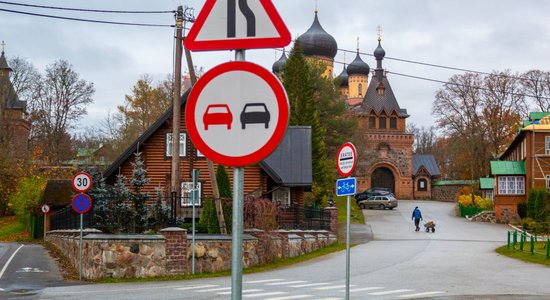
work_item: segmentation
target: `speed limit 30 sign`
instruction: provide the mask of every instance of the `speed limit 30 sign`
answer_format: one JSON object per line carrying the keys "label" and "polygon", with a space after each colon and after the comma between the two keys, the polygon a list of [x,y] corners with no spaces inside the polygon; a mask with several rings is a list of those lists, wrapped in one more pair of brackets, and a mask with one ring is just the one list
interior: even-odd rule
{"label": "speed limit 30 sign", "polygon": [[72,180],[72,185],[75,191],[82,193],[85,192],[91,188],[92,184],[92,180],[91,176],[87,173],[83,172],[76,173]]}

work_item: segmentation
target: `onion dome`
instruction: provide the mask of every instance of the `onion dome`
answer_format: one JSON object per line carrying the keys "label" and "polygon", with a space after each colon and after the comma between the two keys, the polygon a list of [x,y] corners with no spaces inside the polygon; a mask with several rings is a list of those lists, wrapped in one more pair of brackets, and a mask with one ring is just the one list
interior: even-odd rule
{"label": "onion dome", "polygon": [[382,60],[385,56],[385,51],[381,46],[381,40],[379,37],[378,42],[378,46],[374,51],[374,55],[377,61],[378,60]]}
{"label": "onion dome", "polygon": [[362,60],[358,52],[357,55],[355,59],[348,65],[347,69],[347,73],[350,75],[367,75],[367,77],[370,73],[370,69],[369,65]]}
{"label": "onion dome", "polygon": [[278,74],[282,72],[284,68],[284,66],[287,60],[286,52],[284,49],[281,57],[273,64],[272,68],[272,72],[276,74]]}
{"label": "onion dome", "polygon": [[341,73],[337,76],[336,81],[339,82],[339,86],[342,87],[348,87],[349,85],[349,77],[348,72],[346,67],[345,65]]}
{"label": "onion dome", "polygon": [[297,39],[302,49],[305,56],[314,56],[327,57],[332,59],[336,56],[338,48],[336,41],[333,37],[324,30],[319,22],[317,13],[316,11],[314,21],[310,28],[303,34]]}

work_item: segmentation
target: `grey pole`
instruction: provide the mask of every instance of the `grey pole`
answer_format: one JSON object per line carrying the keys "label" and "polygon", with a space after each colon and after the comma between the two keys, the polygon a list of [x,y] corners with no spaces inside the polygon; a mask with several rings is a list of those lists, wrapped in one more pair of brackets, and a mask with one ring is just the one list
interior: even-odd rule
{"label": "grey pole", "polygon": [[[232,206],[233,210],[232,225],[232,294],[232,300],[242,300],[242,273],[243,267],[242,258],[243,252],[242,248],[243,240],[243,220],[244,186],[244,167],[235,167],[233,170],[233,202]],[[245,50],[239,49],[241,50],[236,50],[235,57],[236,61],[245,61]]]}
{"label": "grey pole", "polygon": [[83,215],[81,212],[80,217],[80,238],[79,257],[79,281],[83,280],[82,279],[83,262],[82,258],[83,254]]}
{"label": "grey pole", "polygon": [[192,177],[193,187],[191,192],[192,210],[192,274],[195,274],[195,201],[196,197],[195,193],[196,183],[195,170],[192,170]]}
{"label": "grey pole", "polygon": [[345,300],[349,300],[350,275],[350,195],[348,195],[347,198],[347,204],[346,225],[347,230],[346,234],[346,296]]}

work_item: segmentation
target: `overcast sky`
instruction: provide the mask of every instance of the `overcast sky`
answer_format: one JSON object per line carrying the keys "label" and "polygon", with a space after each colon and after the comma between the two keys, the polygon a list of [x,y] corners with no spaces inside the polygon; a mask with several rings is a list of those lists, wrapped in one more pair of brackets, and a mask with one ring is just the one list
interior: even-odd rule
{"label": "overcast sky", "polygon": [[[389,57],[487,72],[509,69],[520,72],[532,69],[550,70],[550,1],[542,0],[513,1],[509,0],[377,0],[318,0],[320,22],[326,31],[334,36],[340,49],[355,50],[358,36],[360,40],[360,51],[371,54],[377,45],[377,25],[382,27],[382,45]],[[155,80],[162,80],[173,71],[173,29],[97,24],[36,17],[0,11],[0,39],[6,42],[6,55],[9,59],[17,56],[25,58],[42,71],[46,66],[60,59],[68,60],[83,79],[94,83],[96,90],[94,102],[78,127],[97,126],[111,112],[124,103],[124,96],[131,93],[132,87],[143,74],[151,74]],[[406,108],[411,116],[407,122],[428,126],[435,122],[430,113],[435,93],[442,84],[389,74],[388,77],[401,108]],[[195,8],[197,16],[204,2],[199,0],[177,1],[173,0],[133,1],[113,0],[105,1],[59,0],[30,1],[10,0],[19,3],[106,10],[174,10],[179,4]],[[22,7],[0,3],[0,9],[5,9],[80,18],[141,23],[174,24],[173,14],[147,15],[130,15],[83,13]],[[315,0],[273,0],[275,5],[294,38],[307,30],[313,21]],[[384,66],[388,71],[446,81],[451,76],[460,72],[385,59]],[[224,51],[193,53],[194,64],[207,69],[233,59],[235,53]],[[247,51],[247,60],[260,64],[269,69],[281,53],[272,49]],[[376,64],[372,56],[363,54],[363,59],[373,68]],[[344,62],[344,53],[340,50],[335,60]],[[340,74],[343,65],[335,64],[335,73]],[[349,53],[345,55],[347,63],[354,59]]]}

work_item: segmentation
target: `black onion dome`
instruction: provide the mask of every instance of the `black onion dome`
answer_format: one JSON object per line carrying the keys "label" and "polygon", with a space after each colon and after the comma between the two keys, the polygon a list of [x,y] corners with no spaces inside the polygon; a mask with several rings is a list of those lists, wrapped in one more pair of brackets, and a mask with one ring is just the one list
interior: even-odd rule
{"label": "black onion dome", "polygon": [[286,51],[283,51],[283,53],[281,57],[273,64],[272,68],[272,72],[277,74],[281,73],[284,68],[284,64],[285,65],[287,60]]}
{"label": "black onion dome", "polygon": [[305,56],[315,56],[328,57],[333,59],[337,53],[338,47],[335,39],[323,29],[318,19],[317,13],[315,13],[314,21],[310,28],[303,34],[297,39],[302,49]]}
{"label": "black onion dome", "polygon": [[379,38],[378,42],[378,46],[374,51],[374,55],[377,61],[378,60],[382,60],[385,56],[385,51],[381,46],[381,41]]}
{"label": "black onion dome", "polygon": [[370,73],[370,69],[369,65],[362,60],[358,52],[357,55],[355,59],[348,65],[347,69],[347,73],[350,75],[367,75],[367,77]]}
{"label": "black onion dome", "polygon": [[348,72],[346,68],[346,66],[345,65],[341,73],[337,76],[336,80],[340,82],[339,86],[342,87],[348,87],[349,85],[349,77]]}

